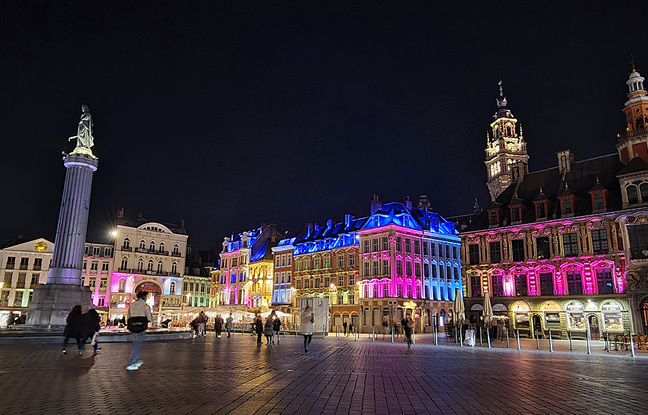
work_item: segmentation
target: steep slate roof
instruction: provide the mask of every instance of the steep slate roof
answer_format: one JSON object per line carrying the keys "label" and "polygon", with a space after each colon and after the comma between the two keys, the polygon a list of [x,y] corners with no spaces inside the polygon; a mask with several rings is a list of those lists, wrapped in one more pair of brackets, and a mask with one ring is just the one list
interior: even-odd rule
{"label": "steep slate roof", "polygon": [[[547,214],[547,220],[561,218],[560,205],[557,200],[558,195],[573,194],[577,199],[573,216],[581,216],[591,214],[593,210],[590,192],[598,183],[608,191],[607,204],[607,212],[622,209],[622,203],[620,187],[616,175],[625,168],[616,153],[573,163],[570,172],[565,174],[564,181],[558,167],[525,174],[521,183],[513,183],[500,194],[489,208],[495,207],[498,203],[502,208],[500,212],[500,226],[506,226],[511,223],[509,206],[516,195],[523,203],[522,223],[530,223],[536,221],[534,200],[540,200],[540,188],[550,202]],[[489,229],[489,213],[486,209],[477,216],[465,231]],[[566,184],[569,186],[566,192]]]}
{"label": "steep slate roof", "polygon": [[617,177],[639,172],[648,171],[648,163],[640,157],[634,157],[622,170],[617,173]]}

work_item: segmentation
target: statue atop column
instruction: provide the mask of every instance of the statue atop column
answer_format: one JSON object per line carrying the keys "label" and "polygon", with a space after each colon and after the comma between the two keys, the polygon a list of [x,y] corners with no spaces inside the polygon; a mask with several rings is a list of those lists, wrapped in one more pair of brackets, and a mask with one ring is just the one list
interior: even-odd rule
{"label": "statue atop column", "polygon": [[82,105],[82,112],[77,130],[77,135],[69,138],[68,140],[77,139],[76,149],[70,154],[86,154],[94,157],[91,148],[94,144],[93,129],[93,120],[87,105]]}

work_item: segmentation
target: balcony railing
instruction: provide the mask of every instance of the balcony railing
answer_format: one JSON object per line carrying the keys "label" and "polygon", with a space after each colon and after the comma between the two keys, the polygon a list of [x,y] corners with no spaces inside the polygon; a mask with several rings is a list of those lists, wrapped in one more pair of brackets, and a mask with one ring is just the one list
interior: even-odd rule
{"label": "balcony railing", "polygon": [[41,267],[42,269],[41,265],[34,265],[33,270],[36,271],[41,271]]}
{"label": "balcony railing", "polygon": [[14,269],[14,264],[7,263],[6,265],[6,269]]}
{"label": "balcony railing", "polygon": [[639,128],[641,129],[635,129],[632,131],[627,131],[619,135],[620,139],[630,138],[633,137],[648,134],[648,129],[644,128]]}
{"label": "balcony railing", "polygon": [[136,247],[134,251],[138,253],[148,253],[149,251],[148,249],[139,247]]}
{"label": "balcony railing", "polygon": [[127,251],[130,252],[132,251],[132,247],[124,245],[124,246],[121,247],[122,252],[123,251]]}
{"label": "balcony railing", "polygon": [[120,268],[118,270],[118,272],[138,274],[146,275],[159,276],[169,276],[178,277],[181,275],[176,272],[170,272],[153,270],[141,269]]}
{"label": "balcony railing", "polygon": [[21,264],[19,269],[22,270],[27,270],[28,268],[27,264]]}
{"label": "balcony railing", "polygon": [[181,253],[179,252],[171,252],[171,256],[176,257],[181,257]]}

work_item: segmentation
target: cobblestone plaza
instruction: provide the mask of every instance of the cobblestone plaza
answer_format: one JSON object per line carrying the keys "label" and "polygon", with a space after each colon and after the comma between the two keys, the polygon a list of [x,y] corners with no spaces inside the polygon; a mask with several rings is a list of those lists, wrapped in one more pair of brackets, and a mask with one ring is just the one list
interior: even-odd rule
{"label": "cobblestone plaza", "polygon": [[646,353],[638,353],[634,359],[626,352],[604,353],[600,343],[593,344],[593,355],[587,355],[584,342],[575,343],[573,352],[568,351],[568,344],[556,342],[556,353],[549,353],[546,342],[537,351],[535,341],[524,341],[520,352],[513,341],[507,350],[501,342],[493,349],[460,347],[443,339],[435,347],[432,335],[419,336],[410,350],[398,339],[393,343],[380,335],[374,343],[365,335],[360,339],[330,337],[313,339],[309,354],[303,354],[301,337],[285,336],[278,345],[257,347],[253,336],[237,334],[231,338],[217,338],[211,333],[204,339],[144,343],[143,350],[144,365],[136,372],[125,371],[130,343],[106,343],[96,358],[88,350],[82,358],[73,353],[63,357],[56,344],[0,345],[3,367],[0,371],[0,387],[3,392],[0,414],[67,413],[94,414],[256,414],[277,413],[290,414],[377,413],[416,414],[420,413],[501,414],[645,413],[648,394],[645,375],[648,368]]}

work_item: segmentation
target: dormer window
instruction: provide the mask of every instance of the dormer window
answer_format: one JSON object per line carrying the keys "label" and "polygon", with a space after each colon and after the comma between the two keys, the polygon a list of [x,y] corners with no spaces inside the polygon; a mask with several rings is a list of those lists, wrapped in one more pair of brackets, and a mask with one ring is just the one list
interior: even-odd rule
{"label": "dormer window", "polygon": [[518,206],[514,206],[510,208],[511,210],[511,219],[512,223],[520,222],[521,220],[521,208]]}
{"label": "dormer window", "polygon": [[536,205],[536,217],[539,218],[546,218],[546,203],[544,202],[538,202]]}
{"label": "dormer window", "polygon": [[573,212],[572,200],[569,198],[565,198],[561,200],[562,208],[562,213],[565,214],[572,214]]}
{"label": "dormer window", "polygon": [[488,215],[489,213],[489,226],[497,226],[499,223],[499,217],[498,210],[496,209],[491,209],[493,210],[489,210]]}
{"label": "dormer window", "polygon": [[637,186],[633,185],[629,185],[626,189],[628,200],[628,204],[637,204],[638,202]]}
{"label": "dormer window", "polygon": [[594,210],[601,210],[605,209],[605,207],[604,198],[602,193],[596,193],[592,195],[593,201]]}

